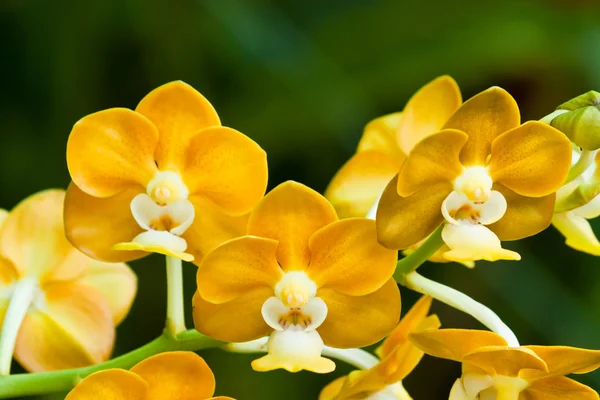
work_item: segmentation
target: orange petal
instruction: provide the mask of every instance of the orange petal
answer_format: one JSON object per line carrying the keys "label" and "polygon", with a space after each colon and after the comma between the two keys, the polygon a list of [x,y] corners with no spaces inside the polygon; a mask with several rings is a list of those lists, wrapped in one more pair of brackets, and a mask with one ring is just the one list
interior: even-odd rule
{"label": "orange petal", "polygon": [[393,163],[399,168],[406,156],[404,152],[401,150],[397,141],[397,134],[402,122],[402,112],[397,112],[374,119],[366,125],[362,136],[357,147],[357,153],[373,150],[386,154]]}
{"label": "orange petal", "polygon": [[413,344],[428,354],[435,357],[449,359],[461,362],[466,355],[486,346],[507,346],[506,341],[500,336],[492,332],[479,330],[449,329],[442,329],[419,332],[410,334],[409,338]]}
{"label": "orange petal", "polygon": [[115,244],[130,241],[136,236],[143,231],[134,219],[130,209],[131,200],[142,190],[133,189],[112,197],[102,199],[88,195],[79,189],[75,184],[71,184],[68,189],[65,200],[64,213],[65,232],[70,242],[79,250],[93,258],[109,262],[119,262],[133,260],[148,255],[144,252],[128,251],[117,251],[111,249]]}
{"label": "orange petal", "polygon": [[[545,361],[548,367],[548,372],[545,376],[567,375],[572,373],[581,374],[590,372],[600,368],[600,350],[591,350],[565,346],[523,346],[533,351],[541,358]],[[527,375],[527,377],[537,375],[537,374]]]}
{"label": "orange petal", "polygon": [[187,241],[187,247],[186,252],[194,256],[194,264],[199,265],[204,256],[226,241],[246,234],[246,230],[249,214],[238,216],[231,216],[224,213],[210,201],[199,196],[193,196],[188,199],[194,205],[195,211],[195,215],[193,223],[185,232],[181,237]]}
{"label": "orange petal", "polygon": [[378,207],[376,223],[379,242],[388,248],[397,249],[405,249],[417,243],[431,234],[444,220],[441,211],[441,206],[444,200],[452,190],[452,185],[448,183],[441,183],[427,187],[411,196],[405,198],[398,195],[396,189],[398,178],[394,178],[388,185],[383,194]]}
{"label": "orange petal", "polygon": [[70,279],[79,274],[87,259],[76,252],[65,236],[63,221],[63,202],[66,194],[61,190],[47,190],[35,194],[25,199],[12,210],[6,219],[0,232],[0,254],[10,260],[21,276],[26,274],[36,276],[40,279],[51,279],[53,276],[58,279]]}
{"label": "orange petal", "polygon": [[162,353],[146,359],[134,366],[131,371],[144,379],[149,384],[149,394],[146,400],[195,400],[208,398],[213,395],[215,388],[215,378],[210,368],[202,358],[193,352],[184,351]]}
{"label": "orange petal", "polygon": [[238,215],[248,213],[264,195],[267,184],[267,165],[266,154],[263,149],[245,135],[233,129],[224,127],[210,127],[200,131],[190,139],[186,147],[185,160],[182,173],[183,179],[192,195],[199,195],[208,199],[224,211],[230,214]]}
{"label": "orange petal", "polygon": [[376,354],[382,359],[386,357],[398,346],[408,342],[408,336],[411,332],[415,331],[427,316],[429,312],[432,302],[432,298],[428,296],[422,296],[402,318],[399,324],[390,335],[386,338],[381,346],[376,350]]}
{"label": "orange petal", "polygon": [[66,396],[65,400],[146,400],[148,395],[148,384],[139,376],[131,372],[120,369],[108,369],[90,375],[84,379]]}
{"label": "orange petal", "polygon": [[268,335],[274,330],[265,323],[261,313],[261,307],[267,299],[273,295],[273,288],[263,287],[246,293],[231,301],[217,305],[207,302],[196,292],[193,299],[193,313],[195,328],[201,333],[219,340],[229,342],[244,342],[258,339]]}
{"label": "orange petal", "polygon": [[318,400],[333,400],[337,397],[345,383],[347,379],[347,376],[343,376],[336,379],[323,388],[320,393]]}
{"label": "orange petal", "polygon": [[245,236],[225,243],[207,255],[199,266],[197,274],[197,286],[202,298],[214,304],[219,304],[231,301],[249,292],[261,287],[273,288],[284,274],[276,261],[277,241],[257,237]]}
{"label": "orange petal", "polygon": [[375,221],[361,218],[354,218],[334,222],[319,230],[310,238],[309,245],[312,260],[306,270],[306,274],[313,280],[318,287],[329,288],[346,295],[357,296],[366,295],[375,291],[385,284],[392,275],[396,267],[397,251],[387,249],[378,243]]}
{"label": "orange petal", "polygon": [[304,185],[292,181],[288,181],[279,185],[266,195],[251,213],[248,225],[248,234],[261,237],[277,240],[279,244],[277,255],[277,259],[284,271],[293,270],[302,270],[308,265],[310,257],[309,238],[319,229],[337,220],[335,211],[331,204],[321,195]]}
{"label": "orange petal", "polygon": [[397,192],[400,196],[407,197],[414,194],[418,191],[439,183],[453,182],[455,178],[461,174],[463,167],[459,160],[459,155],[468,138],[466,134],[457,130],[445,130],[438,133],[428,136],[416,145],[405,161],[398,175]]}
{"label": "orange petal", "polygon": [[521,393],[521,397],[528,400],[599,400],[598,393],[589,387],[566,377],[553,377],[551,378],[536,381]]}
{"label": "orange petal", "polygon": [[92,288],[102,295],[111,310],[114,324],[117,325],[125,318],[129,311],[137,291],[137,278],[134,272],[125,263],[108,263],[92,260],[90,260],[84,273],[77,281],[80,284],[88,286]]}
{"label": "orange petal", "polygon": [[557,191],[564,183],[571,165],[571,144],[566,136],[556,129],[537,121],[530,121],[497,137],[492,143],[491,156],[488,166],[490,175],[494,181],[498,182],[523,196],[536,197],[546,196]]}
{"label": "orange petal", "polygon": [[536,198],[522,196],[505,187],[500,184],[496,183],[493,188],[501,193],[507,201],[507,210],[503,217],[498,221],[488,226],[498,237],[501,241],[510,240],[517,240],[537,234],[548,227],[551,223],[554,209],[555,199],[555,194],[551,194],[547,196]]}
{"label": "orange petal", "polygon": [[412,96],[403,111],[402,120],[397,133],[398,143],[405,154],[409,154],[413,149],[417,143],[427,136],[439,131],[462,103],[462,99],[460,91],[454,79],[449,76],[441,76],[424,86]]}
{"label": "orange petal", "polygon": [[321,336],[325,344],[333,347],[344,348],[363,347],[375,343],[390,333],[398,322],[400,313],[400,294],[395,280],[391,279],[376,292],[363,296],[347,296],[330,289],[319,289],[316,295],[324,300],[328,308],[327,318],[317,330]]}
{"label": "orange petal", "polygon": [[40,304],[38,309],[27,314],[20,329],[15,348],[15,357],[24,368],[31,372],[39,372],[82,367],[106,361],[109,357],[113,346],[115,333],[112,314],[102,295],[86,286],[73,283],[62,283],[42,287],[45,293],[45,304]]}
{"label": "orange petal", "polygon": [[498,87],[493,87],[476,95],[464,103],[450,118],[443,128],[457,129],[468,134],[469,138],[461,153],[461,163],[466,166],[479,165],[484,166],[490,151],[492,142],[498,136],[504,132],[517,127],[520,123],[520,117],[518,105],[509,93]]}
{"label": "orange petal", "polygon": [[495,374],[514,377],[519,376],[519,371],[526,369],[532,369],[540,371],[547,371],[547,366],[543,359],[538,356],[531,350],[524,347],[520,347],[514,348],[502,346],[485,346],[470,353],[463,356],[463,362],[485,370],[487,374],[491,375]]}
{"label": "orange petal", "polygon": [[399,167],[386,153],[374,150],[370,150],[357,153],[338,171],[325,192],[325,196],[333,205],[341,218],[356,217],[365,217],[390,181],[398,171]]}
{"label": "orange petal", "polygon": [[189,140],[198,130],[212,126],[220,126],[219,117],[209,101],[193,88],[182,81],[175,81],[163,85],[155,89],[145,96],[137,106],[136,111],[147,117],[157,127],[159,134],[159,139],[155,154],[160,170],[178,170],[184,158],[184,153]]}
{"label": "orange petal", "polygon": [[107,197],[115,195],[133,187],[145,187],[157,171],[154,161],[154,152],[158,142],[158,132],[155,127],[148,119],[136,112],[122,108],[116,108],[98,112],[87,116],[78,121],[71,131],[67,145],[67,163],[72,180],[85,192],[96,197]]}

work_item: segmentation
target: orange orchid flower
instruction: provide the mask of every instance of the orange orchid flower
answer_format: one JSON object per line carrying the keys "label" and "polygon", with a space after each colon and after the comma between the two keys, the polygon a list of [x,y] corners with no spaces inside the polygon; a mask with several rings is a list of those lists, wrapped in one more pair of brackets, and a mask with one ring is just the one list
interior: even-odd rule
{"label": "orange orchid flower", "polygon": [[106,261],[128,261],[155,252],[189,261],[200,261],[204,255],[225,240],[244,234],[248,213],[264,194],[267,182],[266,153],[253,141],[236,130],[221,126],[218,115],[208,101],[188,84],[178,81],[160,86],[143,98],[134,111],[123,108],[114,108],[88,115],[76,123],[70,135],[67,147],[67,163],[73,182],[68,189],[65,207],[65,222],[68,239],[80,250],[92,257]]}
{"label": "orange orchid flower", "polygon": [[14,357],[27,371],[36,372],[82,367],[102,362],[109,358],[115,340],[115,326],[122,321],[128,312],[135,296],[137,285],[136,277],[125,263],[112,264],[94,260],[81,253],[68,242],[64,234],[63,213],[64,190],[47,190],[31,196],[24,200],[9,213],[3,212],[0,224],[0,322],[2,326],[2,337],[0,341],[10,349],[11,341],[10,336],[14,334]]}
{"label": "orange orchid flower", "polygon": [[390,335],[376,351],[381,361],[370,369],[359,371],[353,371],[349,375],[338,378],[323,389],[318,400],[357,400],[366,398],[381,399],[412,400],[410,396],[403,387],[401,382],[418,364],[425,353],[413,345],[407,338],[410,333],[436,329],[441,325],[436,315],[428,315],[432,300],[429,296],[423,296],[402,319],[398,325]]}
{"label": "orange orchid flower", "polygon": [[267,194],[250,214],[247,236],[227,241],[208,255],[199,266],[197,277],[198,291],[194,298],[194,320],[197,331],[220,340],[230,342],[247,342],[269,335],[267,355],[253,362],[253,368],[260,371],[283,368],[293,372],[305,369],[321,373],[331,372],[336,365],[330,360],[320,356],[324,345],[340,348],[362,347],[376,342],[391,332],[399,319],[400,307],[400,296],[398,288],[392,277],[397,257],[396,252],[385,248],[376,241],[375,221],[362,218],[339,220],[334,209],[324,197],[303,185],[290,181],[280,185]]}
{"label": "orange orchid flower", "polygon": [[450,76],[441,76],[424,86],[412,96],[403,111],[377,118],[367,124],[355,154],[348,160],[331,181],[324,195],[332,203],[341,218],[354,217],[365,217],[376,204],[386,186],[398,172],[407,156],[417,143],[424,138],[439,131],[454,112],[458,109],[462,102],[461,94],[457,84]]}
{"label": "orange orchid flower", "polygon": [[108,369],[90,375],[81,381],[67,396],[64,400],[228,400],[234,399],[222,396],[212,397],[215,390],[215,378],[210,368],[202,358],[193,352],[169,352],[156,355],[144,360],[137,364],[128,371],[121,369]]}
{"label": "orange orchid flower", "polygon": [[580,374],[590,372],[600,367],[600,351],[563,346],[531,346],[509,347],[502,337],[492,332],[476,330],[450,329],[414,333],[410,335],[410,340],[419,348],[429,355],[461,362],[463,367],[462,377],[457,380],[451,391],[449,400],[598,400],[598,394],[592,389],[564,376],[568,374]]}

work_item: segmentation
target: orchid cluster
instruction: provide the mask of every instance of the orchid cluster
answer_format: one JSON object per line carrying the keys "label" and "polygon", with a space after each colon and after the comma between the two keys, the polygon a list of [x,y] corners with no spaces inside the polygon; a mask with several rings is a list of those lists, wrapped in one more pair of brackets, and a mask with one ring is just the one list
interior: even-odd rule
{"label": "orchid cluster", "polygon": [[[518,253],[503,247],[503,243],[535,235],[553,223],[573,249],[600,256],[600,244],[587,220],[600,216],[600,94],[591,91],[562,105],[541,120],[522,122],[517,104],[507,91],[494,86],[464,101],[454,79],[443,75],[424,86],[408,101],[404,110],[368,122],[355,154],[334,177],[323,195],[300,183],[287,181],[267,192],[267,155],[257,143],[235,129],[222,126],[214,108],[199,92],[183,82],[170,82],[150,92],[135,109],[115,108],[89,114],[73,125],[65,153],[72,182],[66,190],[48,190],[32,195],[9,212],[0,212],[0,399],[67,391],[67,400],[230,399],[215,396],[215,376],[196,351],[215,346],[231,352],[259,353],[251,365],[255,371],[288,370],[328,374],[336,368],[335,358],[357,368],[323,388],[319,400],[411,400],[402,383],[425,355],[461,362],[462,373],[449,391],[449,400],[600,400],[597,392],[565,375],[587,373],[600,367],[600,351],[561,346],[521,345],[513,332],[492,310],[457,290],[423,277],[415,270],[425,262],[457,262],[473,269],[478,261],[521,260]],[[136,276],[126,263],[156,252],[166,257],[167,314],[164,333],[152,342],[111,360],[116,327],[127,315],[137,291]],[[490,330],[441,329],[442,323],[429,309],[434,299],[472,315]],[[182,261],[193,263],[197,269],[197,290],[192,299],[183,298]],[[424,295],[402,317],[399,285]],[[191,304],[195,329],[187,330],[184,315]],[[30,374],[10,374],[13,358]],[[380,343],[373,354],[361,348]]]}

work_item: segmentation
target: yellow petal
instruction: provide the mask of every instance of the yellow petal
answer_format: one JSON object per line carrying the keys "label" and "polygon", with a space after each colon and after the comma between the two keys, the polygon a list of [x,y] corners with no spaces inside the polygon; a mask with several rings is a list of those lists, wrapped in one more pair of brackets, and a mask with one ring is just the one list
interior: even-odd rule
{"label": "yellow petal", "polygon": [[552,376],[572,374],[582,374],[590,372],[600,368],[600,350],[591,350],[565,346],[524,346],[537,354],[540,358],[544,360],[548,367],[548,372],[546,376],[550,375]]}
{"label": "yellow petal", "polygon": [[122,108],[115,108],[88,115],[77,122],[71,131],[67,145],[67,163],[71,177],[77,186],[87,193],[97,197],[106,197],[113,196],[133,187],[145,187],[157,171],[154,161],[154,154],[159,138],[157,129],[148,119],[136,112]]}
{"label": "yellow petal", "polygon": [[461,153],[460,158],[463,166],[484,165],[489,154],[493,140],[504,132],[517,127],[520,123],[520,116],[517,104],[509,93],[498,87],[493,87],[476,95],[465,102],[450,118],[443,128],[457,129],[466,133],[470,137]]}
{"label": "yellow petal", "polygon": [[424,86],[412,96],[402,113],[402,117],[397,136],[400,147],[406,155],[414,149],[415,145],[425,137],[441,130],[444,125],[455,111],[458,109],[462,102],[461,94],[457,84],[450,76],[441,76]]}
{"label": "yellow petal", "polygon": [[473,365],[486,371],[489,376],[495,374],[513,377],[519,376],[519,371],[526,369],[533,369],[541,371],[547,371],[547,366],[543,359],[531,350],[524,347],[515,348],[500,346],[485,346],[463,356],[463,362]]}
{"label": "yellow petal", "polygon": [[323,388],[320,393],[318,400],[335,400],[337,395],[339,394],[347,379],[346,375],[336,379]]}
{"label": "yellow petal", "polygon": [[566,244],[574,249],[594,255],[599,256],[600,254],[600,244],[589,222],[584,218],[575,214],[571,210],[564,213],[554,214],[552,221],[552,223],[566,239]]}
{"label": "yellow petal", "polygon": [[528,400],[597,400],[600,398],[595,390],[587,386],[566,377],[554,377],[536,381],[521,393],[521,398]]}
{"label": "yellow petal", "polygon": [[379,242],[388,248],[397,249],[404,249],[417,243],[431,234],[444,220],[441,211],[441,206],[444,200],[452,190],[452,185],[448,183],[441,183],[427,187],[411,196],[405,198],[398,196],[396,189],[398,178],[394,178],[385,189],[379,204],[376,223]]}
{"label": "yellow petal", "polygon": [[422,296],[402,318],[400,322],[393,332],[388,336],[380,347],[375,352],[382,360],[386,357],[398,346],[408,342],[408,336],[411,332],[415,331],[427,316],[429,312],[432,302],[432,298],[428,296]]}
{"label": "yellow petal", "polygon": [[154,123],[159,133],[159,139],[155,155],[160,170],[173,170],[178,171],[179,167],[184,159],[184,154],[188,141],[198,130],[212,126],[220,126],[219,117],[209,101],[193,88],[184,82],[174,81],[163,85],[155,89],[145,96],[137,106],[136,111],[142,114]]}
{"label": "yellow petal", "polygon": [[83,380],[66,396],[65,400],[146,400],[148,395],[148,384],[139,376],[131,372],[120,369],[108,369],[90,375]]}
{"label": "yellow petal", "polygon": [[225,243],[207,255],[199,266],[197,274],[197,286],[202,298],[212,303],[217,304],[228,302],[258,288],[273,288],[282,277],[284,273],[279,266],[276,259],[277,241],[257,237],[245,236]]}
{"label": "yellow petal", "polygon": [[399,168],[406,156],[400,148],[397,139],[397,134],[402,122],[402,112],[391,113],[377,118],[371,121],[366,125],[362,136],[357,147],[357,153],[374,150],[387,155],[389,159],[395,163]]}
{"label": "yellow petal", "polygon": [[115,244],[129,241],[143,231],[134,219],[129,206],[132,200],[141,190],[134,189],[109,198],[99,198],[91,196],[85,193],[74,184],[70,184],[65,199],[64,214],[65,232],[70,242],[79,250],[93,258],[108,262],[119,262],[132,260],[146,256],[146,252],[118,251],[111,249]]}
{"label": "yellow petal", "polygon": [[111,249],[123,252],[133,252],[137,253],[141,252],[150,253],[156,253],[180,259],[187,262],[195,261],[193,255],[182,251],[177,251],[177,250],[165,245],[152,243],[140,243],[136,241],[131,242],[124,242],[115,244]]}
{"label": "yellow petal", "polygon": [[534,235],[545,229],[550,225],[553,214],[555,199],[555,193],[550,195],[538,198],[534,198],[522,196],[507,188],[500,184],[496,183],[493,189],[498,191],[503,195],[507,202],[507,210],[503,217],[498,221],[488,226],[498,237],[501,241],[510,240],[517,240]]}
{"label": "yellow petal", "polygon": [[449,359],[461,362],[465,355],[485,346],[507,346],[506,341],[500,336],[492,332],[479,330],[447,329],[427,331],[409,334],[409,338],[413,344],[428,354],[435,357]]}
{"label": "yellow petal", "polygon": [[185,232],[182,237],[187,243],[187,247],[186,252],[193,255],[195,264],[199,265],[204,256],[226,241],[235,238],[245,235],[249,214],[238,216],[231,216],[224,213],[208,200],[198,196],[193,196],[188,199],[194,205],[195,211],[195,215],[193,223]]}
{"label": "yellow petal", "polygon": [[0,231],[0,254],[10,260],[21,276],[27,274],[43,280],[48,279],[71,279],[80,273],[87,259],[82,255],[77,253],[65,236],[63,221],[63,202],[66,194],[61,190],[47,190],[35,194],[25,199],[12,210],[6,219]]}
{"label": "yellow petal", "polygon": [[394,280],[390,279],[385,285],[375,292],[365,296],[349,296],[341,294],[331,289],[319,289],[316,295],[324,300],[328,308],[327,318],[317,330],[321,336],[325,344],[333,347],[342,348],[364,347],[380,340],[391,332],[398,322],[400,313],[400,293]]}
{"label": "yellow petal", "polygon": [[310,254],[308,244],[310,237],[319,229],[337,220],[335,210],[325,198],[313,190],[301,184],[292,181],[288,181],[281,184],[268,193],[252,212],[248,224],[248,234],[261,237],[277,240],[279,244],[277,252],[277,259],[284,271],[304,269],[309,264]]}
{"label": "yellow petal", "polygon": [[306,274],[313,280],[318,287],[333,289],[340,293],[353,296],[362,296],[373,292],[385,284],[392,275],[396,267],[397,251],[387,249],[377,242],[377,238],[375,221],[361,218],[355,218],[338,221],[328,225],[315,233],[310,239],[309,246],[312,260],[306,270]]}
{"label": "yellow petal", "polygon": [[385,153],[377,150],[368,150],[356,154],[338,171],[325,192],[325,196],[335,208],[340,218],[357,217],[365,217],[371,208],[378,199],[389,182],[399,170],[400,166]]}
{"label": "yellow petal", "polygon": [[290,372],[298,372],[304,370],[310,371],[316,373],[324,374],[332,372],[335,368],[335,363],[331,360],[324,357],[316,358],[307,362],[303,359],[301,363],[298,359],[292,358],[284,358],[269,354],[268,354],[258,359],[257,359],[252,362],[252,367],[255,371],[264,372],[279,369],[284,369]]}
{"label": "yellow petal", "polygon": [[209,367],[203,359],[195,353],[187,351],[161,353],[146,359],[134,366],[131,371],[144,379],[149,386],[149,394],[146,400],[196,400],[208,398],[213,395],[215,388],[215,380],[214,375]]}
{"label": "yellow petal", "polygon": [[466,134],[460,131],[447,129],[429,136],[418,143],[408,156],[402,167],[398,176],[397,192],[400,196],[407,197],[414,194],[418,191],[439,183],[453,182],[456,177],[461,174],[463,167],[459,160],[459,155],[468,138]]}
{"label": "yellow petal", "polygon": [[246,293],[231,301],[217,305],[207,302],[196,292],[193,298],[193,313],[195,328],[201,333],[219,340],[229,342],[244,342],[258,339],[268,335],[273,329],[266,324],[261,313],[261,308],[265,301],[273,295],[273,289],[266,287],[262,287]]}
{"label": "yellow petal", "polygon": [[8,215],[8,211],[3,209],[0,209],[0,229],[1,229],[5,220]]}
{"label": "yellow petal", "polygon": [[39,308],[27,314],[20,329],[15,348],[15,357],[24,368],[31,372],[39,372],[87,366],[105,361],[109,358],[114,342],[115,333],[112,314],[106,301],[101,294],[86,286],[73,283],[60,283],[41,288],[45,291],[45,304],[39,304]]}
{"label": "yellow petal", "polygon": [[182,173],[184,181],[188,187],[190,194],[205,197],[228,214],[238,215],[248,213],[264,195],[267,184],[267,163],[265,151],[248,137],[233,129],[224,127],[211,127],[199,131],[195,136],[191,137],[186,147],[185,160]]}
{"label": "yellow petal", "polygon": [[502,260],[520,260],[521,258],[519,254],[501,247],[501,243],[497,236],[489,229],[485,225],[464,223],[457,224],[447,223],[442,230],[442,238],[450,250],[442,254],[447,260],[459,262],[465,262],[481,260],[493,261]]}
{"label": "yellow petal", "polygon": [[490,160],[488,166],[490,175],[494,181],[500,183],[521,195],[531,197],[539,197],[548,195],[557,191],[565,181],[571,165],[571,145],[568,138],[556,129],[537,121],[530,121],[497,137],[492,143]]}
{"label": "yellow petal", "polygon": [[103,296],[107,303],[113,316],[113,321],[116,326],[123,320],[129,311],[137,291],[137,278],[134,272],[124,263],[107,263],[98,261],[90,260],[82,276],[78,278],[77,283],[91,287]]}

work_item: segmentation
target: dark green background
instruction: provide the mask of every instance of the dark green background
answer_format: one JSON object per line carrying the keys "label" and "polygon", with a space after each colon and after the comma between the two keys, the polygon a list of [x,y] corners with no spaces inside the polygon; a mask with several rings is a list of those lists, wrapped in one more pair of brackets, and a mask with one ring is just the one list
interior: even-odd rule
{"label": "dark green background", "polygon": [[[27,195],[48,187],[66,187],[69,180],[65,162],[65,144],[72,124],[86,114],[114,106],[134,107],[147,92],[168,81],[182,79],[196,88],[214,104],[223,122],[255,139],[269,153],[270,187],[291,178],[323,192],[330,178],[353,151],[365,123],[377,116],[402,109],[409,96],[426,82],[441,74],[451,74],[458,82],[466,98],[492,85],[502,86],[517,98],[524,119],[538,119],[569,98],[600,86],[600,9],[596,1],[458,1],[273,1],[214,0],[210,1],[53,1],[0,0],[0,134],[0,206],[10,208]],[[492,307],[514,330],[524,344],[561,344],[600,348],[600,261],[563,246],[563,238],[552,228],[533,238],[505,245],[522,253],[523,262],[479,263],[473,272],[457,264],[424,265],[422,274],[457,288]],[[340,363],[336,372],[326,376],[307,373],[254,373],[248,365],[252,357],[215,351],[202,352],[217,375],[217,393],[242,399],[314,399],[326,383],[349,369]],[[165,313],[165,275],[161,257],[154,256],[131,264],[139,276],[140,290],[129,318],[118,328],[116,355],[133,349],[160,334]],[[445,399],[460,370],[458,364],[427,357],[404,383],[416,399]],[[433,306],[446,327],[480,327],[472,318],[438,303]],[[188,304],[194,289],[194,265],[185,265]],[[599,372],[580,378],[586,383],[600,389]],[[404,310],[416,300],[415,294],[402,289]]]}

